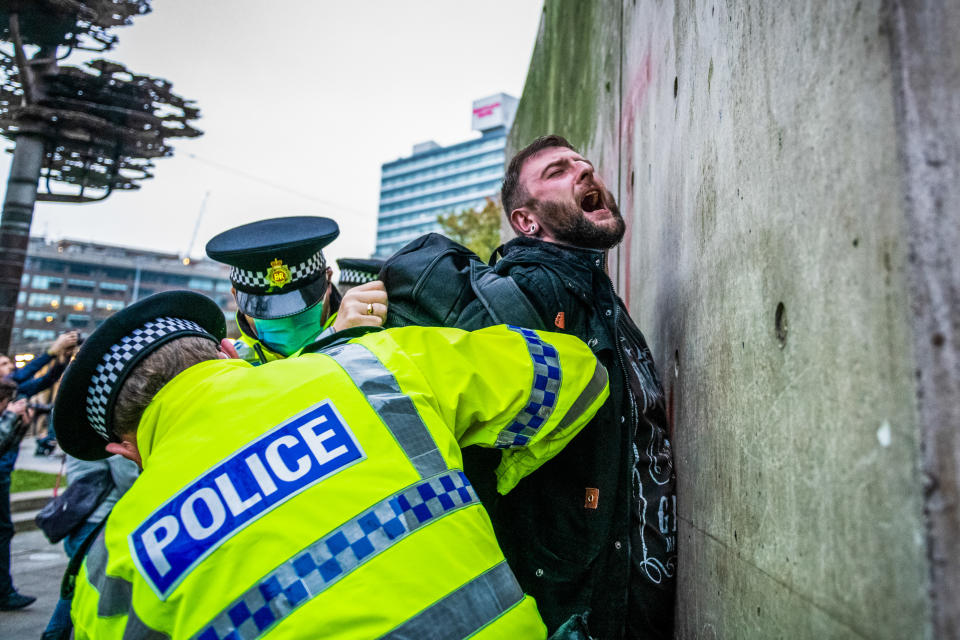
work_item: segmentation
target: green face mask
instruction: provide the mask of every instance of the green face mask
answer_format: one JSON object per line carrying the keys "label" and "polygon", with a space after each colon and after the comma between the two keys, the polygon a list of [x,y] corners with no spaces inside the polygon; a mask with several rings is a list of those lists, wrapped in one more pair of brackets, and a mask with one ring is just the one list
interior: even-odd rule
{"label": "green face mask", "polygon": [[254,319],[254,325],[260,340],[272,350],[288,357],[314,341],[323,330],[323,303],[321,302],[306,310],[295,315],[277,319]]}

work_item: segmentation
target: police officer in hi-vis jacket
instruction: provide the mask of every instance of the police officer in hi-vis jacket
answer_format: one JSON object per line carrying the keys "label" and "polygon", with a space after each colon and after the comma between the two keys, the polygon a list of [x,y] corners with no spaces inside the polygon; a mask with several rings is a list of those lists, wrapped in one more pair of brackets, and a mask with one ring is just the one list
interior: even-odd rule
{"label": "police officer in hi-vis jacket", "polygon": [[204,640],[235,638],[544,638],[547,633],[533,599],[523,594],[495,539],[489,519],[462,470],[461,448],[473,444],[502,449],[497,489],[505,494],[572,440],[607,397],[607,373],[583,342],[571,336],[502,325],[474,332],[443,328],[406,327],[335,340],[321,351],[257,366],[232,358],[222,312],[208,298],[192,292],[168,292],[149,297],[115,314],[89,337],[65,375],[54,411],[62,448],[78,458],[97,459],[116,452],[142,464],[139,481],[118,502],[79,572],[72,612],[76,638],[193,638]]}

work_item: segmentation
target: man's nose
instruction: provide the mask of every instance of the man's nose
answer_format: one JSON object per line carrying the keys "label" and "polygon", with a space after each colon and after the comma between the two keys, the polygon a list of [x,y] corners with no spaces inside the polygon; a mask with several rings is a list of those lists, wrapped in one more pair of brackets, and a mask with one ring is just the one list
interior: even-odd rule
{"label": "man's nose", "polygon": [[580,182],[592,178],[594,171],[593,167],[589,163],[583,162],[578,162],[577,173],[577,181]]}

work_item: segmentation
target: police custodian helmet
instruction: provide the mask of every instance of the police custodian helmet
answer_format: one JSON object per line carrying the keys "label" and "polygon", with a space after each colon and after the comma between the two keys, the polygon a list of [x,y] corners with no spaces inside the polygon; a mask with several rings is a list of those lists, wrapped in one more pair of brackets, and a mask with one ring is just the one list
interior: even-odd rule
{"label": "police custodian helmet", "polygon": [[342,258],[337,260],[337,264],[340,270],[338,285],[343,293],[350,288],[373,281],[378,279],[379,273],[385,261],[383,259],[371,258],[364,259],[358,258]]}
{"label": "police custodian helmet", "polygon": [[111,432],[113,408],[120,391],[130,372],[147,356],[172,339],[188,336],[197,336],[209,339],[218,344],[226,334],[224,314],[215,303],[201,294],[189,291],[168,291],[145,298],[112,315],[87,338],[63,376],[56,398],[52,416],[57,433],[58,444],[66,453],[83,460],[103,459],[110,455],[104,448],[106,443],[118,440]]}
{"label": "police custodian helmet", "polygon": [[336,222],[326,217],[298,216],[261,220],[230,229],[215,236],[206,244],[206,253],[212,259],[231,266],[230,279],[236,291],[236,301],[241,312],[256,319],[275,319],[295,315],[313,306],[322,300],[327,288],[326,265],[322,250],[339,235],[339,228]]}

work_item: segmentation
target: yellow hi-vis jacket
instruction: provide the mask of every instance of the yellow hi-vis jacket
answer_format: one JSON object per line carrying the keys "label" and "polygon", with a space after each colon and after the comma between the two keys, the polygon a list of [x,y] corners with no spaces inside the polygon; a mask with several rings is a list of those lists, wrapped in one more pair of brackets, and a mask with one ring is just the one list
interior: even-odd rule
{"label": "yellow hi-vis jacket", "polygon": [[426,638],[535,639],[547,635],[533,599],[523,594],[499,548],[488,517],[461,469],[461,447],[476,444],[503,449],[497,484],[503,494],[555,454],[587,423],[608,395],[607,373],[584,344],[575,337],[500,325],[471,333],[455,329],[409,327],[368,334],[318,354],[307,354],[254,367],[240,360],[207,361],[183,371],[160,391],[146,410],[136,433],[144,471],[114,509],[79,574],[72,611],[77,639],[192,638],[203,640],[245,638]]}

